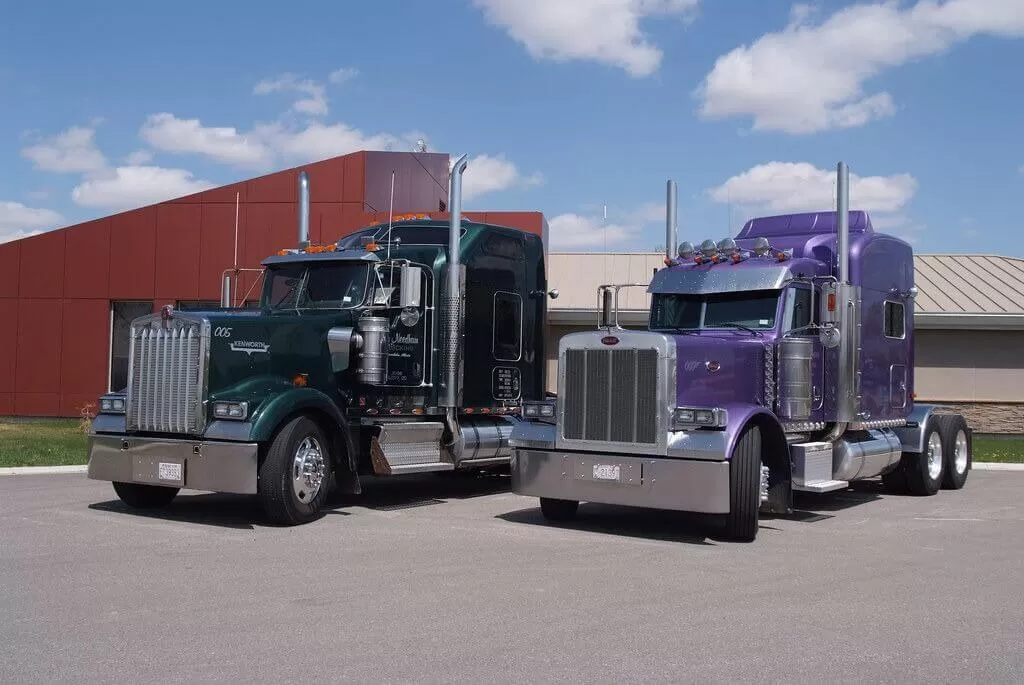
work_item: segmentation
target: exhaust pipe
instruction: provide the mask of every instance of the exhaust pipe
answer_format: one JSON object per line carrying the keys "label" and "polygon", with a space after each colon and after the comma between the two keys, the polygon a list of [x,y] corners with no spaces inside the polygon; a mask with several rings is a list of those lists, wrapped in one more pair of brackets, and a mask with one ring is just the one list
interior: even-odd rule
{"label": "exhaust pipe", "polygon": [[667,185],[666,214],[666,261],[674,260],[677,247],[677,187],[674,180],[668,180]]}
{"label": "exhaust pipe", "polygon": [[232,305],[231,289],[232,281],[230,273],[224,273],[222,279],[221,308],[230,308]]}
{"label": "exhaust pipe", "polygon": [[303,249],[309,246],[309,216],[310,212],[309,181],[307,172],[304,170],[299,173],[298,243],[298,248]]}
{"label": "exhaust pipe", "polygon": [[448,445],[454,464],[461,460],[465,446],[465,439],[456,416],[461,394],[460,390],[462,365],[462,313],[463,268],[460,262],[461,232],[461,210],[462,176],[468,164],[468,155],[464,154],[455,161],[450,174],[448,194],[449,226],[448,265],[446,290],[442,303],[442,329],[444,340],[442,351],[442,366],[445,376],[445,391],[438,404],[446,408],[445,423],[449,436]]}
{"label": "exhaust pipe", "polygon": [[849,173],[846,164],[840,160],[837,166],[837,228],[838,278],[839,284],[849,285]]}

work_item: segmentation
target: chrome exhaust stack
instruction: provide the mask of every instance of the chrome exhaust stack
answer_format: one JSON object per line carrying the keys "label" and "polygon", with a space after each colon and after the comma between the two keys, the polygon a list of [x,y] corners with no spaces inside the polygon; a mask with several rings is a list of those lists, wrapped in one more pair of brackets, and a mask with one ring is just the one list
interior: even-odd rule
{"label": "chrome exhaust stack", "polygon": [[667,185],[666,212],[666,259],[668,263],[675,258],[677,246],[677,229],[678,225],[677,216],[677,187],[674,180],[668,180]]}
{"label": "chrome exhaust stack", "polygon": [[464,154],[453,165],[449,180],[449,235],[447,276],[441,311],[442,339],[441,362],[444,390],[439,400],[439,405],[446,408],[445,421],[449,434],[448,446],[454,461],[459,461],[464,450],[464,438],[455,414],[461,402],[461,389],[463,369],[462,349],[463,327],[463,303],[465,271],[460,261],[461,230],[462,178],[468,163],[468,155]]}
{"label": "chrome exhaust stack", "polygon": [[309,181],[307,172],[304,170],[299,172],[299,196],[298,219],[298,248],[303,249],[309,246],[309,224],[310,204]]}

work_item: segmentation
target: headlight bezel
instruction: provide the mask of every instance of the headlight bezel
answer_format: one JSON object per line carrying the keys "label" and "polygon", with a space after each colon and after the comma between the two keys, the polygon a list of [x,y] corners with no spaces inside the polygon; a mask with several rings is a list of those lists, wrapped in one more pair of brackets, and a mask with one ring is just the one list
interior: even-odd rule
{"label": "headlight bezel", "polygon": [[98,413],[112,415],[125,415],[126,411],[126,396],[118,393],[109,393],[100,397],[98,404]]}
{"label": "headlight bezel", "polygon": [[543,400],[531,400],[523,401],[522,406],[522,415],[524,419],[548,422],[555,422],[557,415],[557,401],[554,397]]}
{"label": "headlight bezel", "polygon": [[673,430],[681,430],[707,428],[720,429],[726,427],[728,420],[727,410],[715,407],[700,407],[687,406],[676,408],[673,412],[671,424]]}
{"label": "headlight bezel", "polygon": [[249,405],[248,401],[217,400],[211,403],[211,412],[214,420],[242,421],[246,421],[249,417]]}

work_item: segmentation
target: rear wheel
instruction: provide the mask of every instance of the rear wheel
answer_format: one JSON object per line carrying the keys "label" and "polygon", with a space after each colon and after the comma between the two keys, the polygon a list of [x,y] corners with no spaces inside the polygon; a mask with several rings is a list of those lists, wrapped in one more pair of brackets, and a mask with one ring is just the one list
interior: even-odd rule
{"label": "rear wheel", "polygon": [[953,414],[941,416],[940,433],[942,437],[943,447],[944,473],[941,486],[946,489],[961,489],[965,483],[972,463],[972,446],[969,431],[965,420],[962,416]]}
{"label": "rear wheel", "polygon": [[163,507],[169,504],[179,492],[179,488],[133,483],[113,482],[113,487],[117,495],[125,504],[138,509],[150,509]]}
{"label": "rear wheel", "polygon": [[748,425],[741,434],[734,449],[730,464],[730,510],[725,519],[725,532],[728,537],[735,540],[749,542],[755,539],[758,531],[759,521],[761,471],[761,436],[759,427],[755,425]]}
{"label": "rear wheel", "polygon": [[270,445],[259,471],[258,494],[265,512],[272,522],[285,525],[296,525],[313,520],[319,516],[328,494],[332,462],[329,450],[330,443],[321,427],[309,417],[300,416],[291,420],[280,429]]}
{"label": "rear wheel", "polygon": [[540,506],[543,515],[547,520],[561,522],[568,521],[574,518],[578,510],[579,502],[577,501],[565,500],[541,497],[540,500]]}
{"label": "rear wheel", "polygon": [[918,454],[910,453],[904,453],[902,466],[906,475],[908,490],[912,495],[933,495],[937,493],[942,483],[944,472],[944,443],[942,434],[940,417],[932,415],[927,422],[924,436],[924,450]]}

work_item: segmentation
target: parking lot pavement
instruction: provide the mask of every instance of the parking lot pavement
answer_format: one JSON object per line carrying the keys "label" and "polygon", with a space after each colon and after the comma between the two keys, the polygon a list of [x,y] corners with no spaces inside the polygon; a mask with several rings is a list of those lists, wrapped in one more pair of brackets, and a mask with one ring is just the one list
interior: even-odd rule
{"label": "parking lot pavement", "polygon": [[78,475],[0,477],[0,585],[3,589],[0,682],[102,682],[492,682],[1023,682],[1024,473],[973,472],[965,489],[926,498],[889,496],[871,482],[838,494],[801,497],[793,517],[765,520],[754,544],[724,543],[709,523],[677,514],[583,504],[572,526],[545,525],[534,499],[509,494],[505,478],[466,480],[431,477],[372,483],[363,496],[336,504],[320,521],[293,529],[265,526],[254,498],[184,492],[165,513],[141,515],[117,504],[110,486]]}

